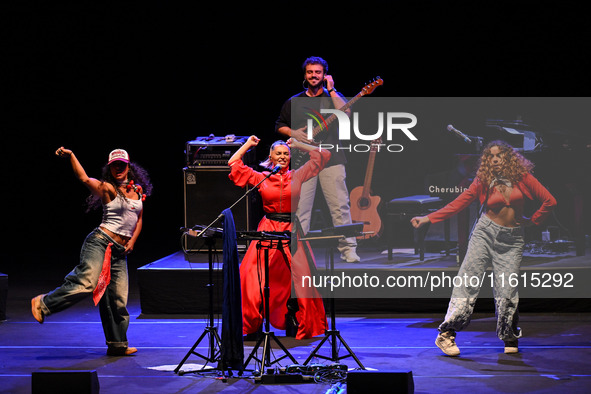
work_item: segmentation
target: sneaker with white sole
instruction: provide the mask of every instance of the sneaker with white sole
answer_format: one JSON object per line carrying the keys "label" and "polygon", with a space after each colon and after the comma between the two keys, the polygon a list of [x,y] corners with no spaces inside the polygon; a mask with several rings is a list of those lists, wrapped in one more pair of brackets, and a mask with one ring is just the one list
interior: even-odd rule
{"label": "sneaker with white sole", "polygon": [[448,331],[447,332],[439,333],[436,339],[435,343],[446,355],[451,356],[459,356],[460,351],[455,342],[455,336],[452,332]]}
{"label": "sneaker with white sole", "polygon": [[518,345],[518,340],[516,339],[514,340],[504,341],[504,353],[507,354],[514,354],[519,352]]}
{"label": "sneaker with white sole", "polygon": [[342,253],[340,259],[349,263],[358,263],[360,262],[360,258],[355,251],[351,250],[348,251],[343,253]]}

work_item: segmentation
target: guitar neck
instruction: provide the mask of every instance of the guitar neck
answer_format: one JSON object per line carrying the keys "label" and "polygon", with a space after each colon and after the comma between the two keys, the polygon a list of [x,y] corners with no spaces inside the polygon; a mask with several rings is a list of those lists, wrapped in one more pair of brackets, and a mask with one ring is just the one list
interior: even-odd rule
{"label": "guitar neck", "polygon": [[368,163],[366,170],[365,179],[363,186],[362,196],[364,197],[368,197],[370,193],[370,191],[375,162],[376,150],[372,149],[370,152],[369,156]]}
{"label": "guitar neck", "polygon": [[[360,92],[339,109],[341,111],[346,111],[357,101],[364,95],[363,92]],[[332,115],[325,119],[325,123],[326,127],[329,127],[332,122],[337,118],[336,114],[332,114]],[[313,137],[316,137],[319,133],[323,131],[323,125],[317,125],[313,130]]]}
{"label": "guitar neck", "polygon": [[[362,97],[368,94],[371,94],[375,88],[383,84],[383,80],[379,77],[372,82],[373,83],[368,84],[355,96],[349,100],[346,104],[339,108],[340,111],[346,111],[358,100]],[[312,131],[312,140],[320,133],[324,131],[324,125],[327,129],[331,123],[336,119],[337,119],[337,115],[333,113],[331,116],[324,120],[323,124],[318,124]]]}

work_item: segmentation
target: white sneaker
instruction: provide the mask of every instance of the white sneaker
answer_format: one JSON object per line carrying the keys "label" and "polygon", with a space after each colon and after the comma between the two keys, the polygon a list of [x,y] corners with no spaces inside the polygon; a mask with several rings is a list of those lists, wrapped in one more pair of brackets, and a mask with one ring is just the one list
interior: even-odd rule
{"label": "white sneaker", "polygon": [[515,340],[505,341],[504,342],[504,353],[507,354],[514,354],[519,352],[518,347],[518,341],[516,338]]}
{"label": "white sneaker", "polygon": [[356,253],[355,251],[351,250],[344,252],[341,255],[341,260],[345,261],[348,263],[358,263],[360,262],[360,258]]}
{"label": "white sneaker", "polygon": [[449,332],[439,333],[436,339],[435,343],[446,355],[451,356],[459,356],[460,351],[455,342],[455,335],[448,331]]}

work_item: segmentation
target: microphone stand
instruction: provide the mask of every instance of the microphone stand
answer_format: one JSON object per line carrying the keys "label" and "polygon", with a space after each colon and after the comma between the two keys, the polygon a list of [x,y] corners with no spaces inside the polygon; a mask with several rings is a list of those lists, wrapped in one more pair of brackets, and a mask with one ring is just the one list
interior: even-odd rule
{"label": "microphone stand", "polygon": [[[201,372],[220,370],[224,381],[226,380],[224,360],[221,359],[222,349],[222,342],[213,321],[213,285],[213,248],[215,231],[205,240],[208,246],[209,260],[209,284],[207,284],[209,296],[209,311],[208,316],[209,320],[209,324],[199,338],[187,353],[183,359],[175,369],[174,372],[180,375],[188,373]],[[209,362],[221,361],[217,368],[204,368],[194,371],[183,371],[181,368],[191,354],[198,356]],[[236,201],[227,209],[231,209],[246,197],[263,182],[282,168],[279,166],[275,166],[272,171],[253,187],[249,189]],[[209,334],[209,355],[205,356],[195,352],[196,348],[199,344]],[[211,223],[194,236],[200,238],[207,235],[206,232],[219,220],[223,217],[223,211]],[[188,230],[183,229],[184,234],[194,231],[197,227],[201,228],[203,226],[197,225]],[[215,349],[219,346],[219,350]]]}
{"label": "microphone stand", "polygon": [[454,133],[457,137],[461,139],[465,142],[471,145],[474,140],[475,142],[475,149],[478,154],[481,150],[483,145],[483,138],[479,136],[471,136],[467,135],[456,129],[451,124],[447,126],[447,130]]}
{"label": "microphone stand", "polygon": [[475,141],[475,149],[477,153],[480,153],[482,149],[483,145],[483,137],[477,136],[468,136]]}
{"label": "microphone stand", "polygon": [[[237,200],[229,207],[226,209],[231,209],[239,203],[261,184],[272,175],[278,172],[282,168],[279,166],[277,166],[267,175],[258,183],[253,187],[249,189]],[[214,225],[216,222],[224,216],[222,210],[222,213],[208,225],[199,232],[196,236],[198,238]]]}
{"label": "microphone stand", "polygon": [[[221,356],[222,352],[222,342],[217,330],[217,326],[214,325],[213,286],[214,288],[213,277],[213,246],[215,242],[215,233],[208,235],[205,241],[208,247],[209,267],[208,271],[209,273],[208,294],[209,298],[208,311],[208,324],[201,335],[174,370],[175,373],[182,375],[189,373],[215,371],[221,371],[222,375],[222,380],[226,382],[226,377],[225,373],[226,367]],[[181,368],[187,360],[191,354],[195,355],[202,358],[207,362],[213,363],[219,361],[218,367],[214,367],[206,368],[204,365],[200,370],[189,371],[181,370]],[[209,340],[208,352],[208,356],[200,354],[195,351],[197,347],[207,335]]]}

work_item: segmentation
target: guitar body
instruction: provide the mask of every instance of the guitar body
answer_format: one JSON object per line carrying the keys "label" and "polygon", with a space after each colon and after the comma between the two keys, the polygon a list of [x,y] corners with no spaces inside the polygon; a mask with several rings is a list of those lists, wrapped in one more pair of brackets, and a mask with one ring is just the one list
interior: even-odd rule
{"label": "guitar body", "polygon": [[[354,103],[362,97],[371,94],[377,87],[383,85],[383,80],[377,76],[377,79],[363,87],[361,91],[343,106],[338,110],[344,111],[348,110]],[[313,128],[312,133],[312,139],[316,145],[320,144],[329,131],[326,129],[331,123],[337,119],[337,115],[333,114],[330,117],[326,118],[322,124],[320,124]],[[309,160],[309,154],[294,150],[291,154],[291,160],[292,168],[295,169],[301,167],[305,162]]]}
{"label": "guitar body", "polygon": [[372,196],[368,193],[364,193],[364,186],[359,186],[350,191],[351,216],[353,223],[364,223],[363,232],[371,232],[356,238],[365,239],[378,236],[381,234],[382,228],[382,222],[378,212],[378,208],[382,199],[378,196]]}
{"label": "guitar body", "polygon": [[378,212],[378,207],[382,198],[375,196],[371,196],[370,192],[377,150],[377,146],[381,143],[381,138],[373,141],[369,155],[364,184],[353,189],[350,193],[350,209],[352,222],[363,223],[363,232],[369,233],[356,237],[359,239],[365,239],[380,236],[382,228],[382,222]]}

